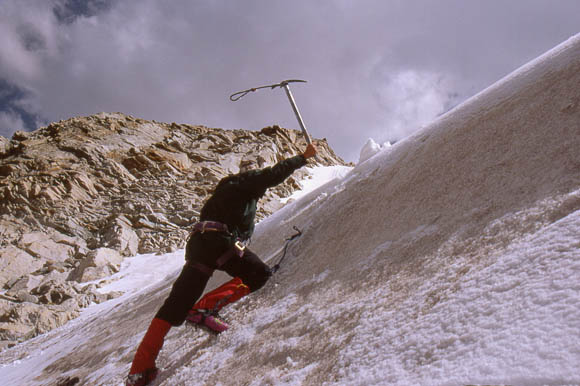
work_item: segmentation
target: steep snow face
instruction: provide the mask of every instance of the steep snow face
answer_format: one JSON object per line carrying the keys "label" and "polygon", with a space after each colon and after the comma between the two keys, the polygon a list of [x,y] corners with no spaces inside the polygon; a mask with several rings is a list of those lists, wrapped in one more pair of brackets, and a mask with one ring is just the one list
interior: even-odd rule
{"label": "steep snow face", "polygon": [[[291,235],[294,224],[305,232],[292,245],[284,266],[262,290],[225,309],[224,315],[233,327],[218,338],[187,326],[171,330],[157,364],[163,368],[158,385],[300,385],[338,384],[433,385],[496,384],[554,385],[579,384],[580,342],[580,242],[580,93],[580,34],[461,105],[415,135],[366,160],[351,171],[290,204],[259,224],[251,248],[266,258],[278,259],[284,237]],[[150,320],[167,293],[174,275],[137,293],[94,308],[92,312],[64,327],[0,354],[0,377],[8,384],[46,384],[67,377],[78,377],[86,384],[119,385],[127,373],[134,351]]]}

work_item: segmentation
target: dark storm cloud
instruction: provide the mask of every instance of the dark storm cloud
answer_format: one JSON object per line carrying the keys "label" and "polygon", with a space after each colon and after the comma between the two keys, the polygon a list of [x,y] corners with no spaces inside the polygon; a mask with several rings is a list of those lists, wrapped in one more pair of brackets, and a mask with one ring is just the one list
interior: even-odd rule
{"label": "dark storm cloud", "polygon": [[580,2],[527,0],[511,1],[317,1],[185,1],[126,0],[122,2],[57,0],[42,2],[27,0],[6,0],[0,6],[0,78],[25,93],[16,99],[0,101],[0,123],[3,135],[15,129],[6,125],[31,127],[30,121],[42,122],[105,111],[120,111],[144,118],[231,128],[257,129],[271,124],[298,127],[283,90],[267,90],[251,94],[234,104],[227,98],[232,92],[289,78],[304,78],[310,83],[291,87],[307,125],[315,137],[326,137],[340,155],[355,161],[360,148],[369,136],[378,141],[401,139],[443,112],[579,31],[577,17],[580,12]]}
{"label": "dark storm cloud", "polygon": [[80,17],[87,17],[94,16],[109,9],[112,3],[112,0],[67,0],[55,2],[52,11],[54,15],[59,23],[71,23]]}
{"label": "dark storm cloud", "polygon": [[26,91],[18,88],[16,85],[10,83],[3,79],[0,79],[0,105],[2,108],[0,111],[0,135],[6,137],[10,137],[15,130],[23,130],[31,127],[35,127],[37,123],[37,117],[29,113],[23,108],[19,104],[20,101],[27,97]]}

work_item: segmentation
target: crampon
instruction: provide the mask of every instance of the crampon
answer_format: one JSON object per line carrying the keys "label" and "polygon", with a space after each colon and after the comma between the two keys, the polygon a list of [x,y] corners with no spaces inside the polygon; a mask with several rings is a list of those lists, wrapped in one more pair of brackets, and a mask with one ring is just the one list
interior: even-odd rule
{"label": "crampon", "polygon": [[218,316],[217,313],[206,310],[198,309],[200,310],[193,310],[189,312],[187,318],[186,316],[186,321],[192,324],[204,327],[212,332],[218,334],[225,331],[229,328],[229,325]]}

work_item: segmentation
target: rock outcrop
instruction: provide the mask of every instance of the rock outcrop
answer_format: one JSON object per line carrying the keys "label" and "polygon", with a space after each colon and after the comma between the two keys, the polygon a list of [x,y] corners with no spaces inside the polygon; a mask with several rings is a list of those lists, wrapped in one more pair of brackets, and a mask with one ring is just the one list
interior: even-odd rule
{"label": "rock outcrop", "polygon": [[[119,294],[102,294],[97,291],[98,280],[117,271],[124,257],[142,253],[163,253],[183,248],[191,226],[196,222],[201,206],[217,182],[226,175],[239,172],[240,167],[262,168],[300,152],[307,146],[299,132],[274,126],[257,131],[231,130],[147,121],[118,113],[102,114],[57,122],[33,132],[16,132],[10,140],[0,137],[0,290],[0,346],[10,345],[58,326],[76,316],[81,308],[93,302],[101,302]],[[307,171],[299,170],[283,184],[269,191],[261,203],[258,217],[263,218],[282,206],[280,198],[286,197],[299,187],[298,180],[305,177]],[[314,140],[320,152],[311,166],[345,164],[323,140]]]}

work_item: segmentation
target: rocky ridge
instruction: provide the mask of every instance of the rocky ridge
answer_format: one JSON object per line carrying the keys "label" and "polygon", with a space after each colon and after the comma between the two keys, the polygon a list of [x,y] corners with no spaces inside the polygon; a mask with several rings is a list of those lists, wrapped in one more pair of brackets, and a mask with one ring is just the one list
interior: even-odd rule
{"label": "rocky ridge", "polygon": [[[103,294],[97,291],[99,280],[117,271],[124,257],[145,253],[164,253],[182,248],[192,225],[196,222],[201,206],[217,182],[226,175],[239,172],[240,167],[262,168],[302,152],[306,144],[299,131],[272,126],[258,131],[230,130],[143,120],[119,113],[67,119],[32,132],[16,132],[11,140],[0,138],[0,348],[9,346],[54,328],[77,316],[82,308],[94,302],[98,303],[119,295],[115,293]],[[263,218],[282,206],[280,198],[286,197],[299,187],[298,180],[306,177],[307,170],[298,171],[283,184],[269,191],[260,204],[258,217]],[[310,165],[345,165],[324,140],[313,140],[320,152]]]}

